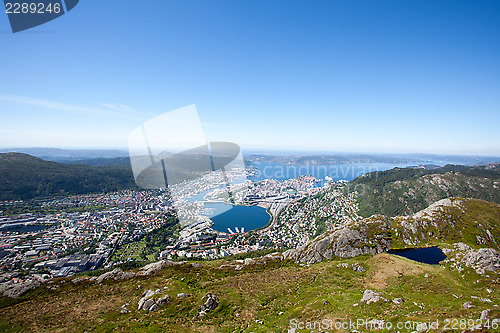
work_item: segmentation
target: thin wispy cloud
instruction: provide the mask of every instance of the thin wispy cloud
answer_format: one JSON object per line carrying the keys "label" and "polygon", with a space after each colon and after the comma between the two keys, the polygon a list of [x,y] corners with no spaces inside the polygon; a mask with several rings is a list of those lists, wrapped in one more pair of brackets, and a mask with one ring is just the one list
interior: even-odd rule
{"label": "thin wispy cloud", "polygon": [[113,110],[123,113],[135,116],[141,116],[145,115],[154,116],[155,114],[151,112],[148,112],[138,111],[126,105],[119,104],[115,103],[100,103],[100,105]]}
{"label": "thin wispy cloud", "polygon": [[[0,93],[0,101],[30,105],[55,110],[59,110],[81,114],[118,117],[124,117],[136,119],[140,119],[140,114],[137,112],[131,113],[132,109],[122,105],[120,107],[110,108],[113,110],[107,110],[96,108],[86,107],[47,100],[23,96]],[[102,104],[100,105],[104,106],[106,105]]]}

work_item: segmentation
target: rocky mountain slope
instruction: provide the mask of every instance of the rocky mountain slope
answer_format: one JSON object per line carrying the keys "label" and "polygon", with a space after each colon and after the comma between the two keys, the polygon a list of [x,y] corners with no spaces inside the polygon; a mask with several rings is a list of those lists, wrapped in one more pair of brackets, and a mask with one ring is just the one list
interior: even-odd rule
{"label": "rocky mountain slope", "polygon": [[[96,275],[57,279],[29,284],[17,280],[16,285],[3,285],[0,301],[0,332],[110,332],[284,332],[294,328],[302,332],[309,324],[310,330],[369,332],[381,327],[402,325],[399,331],[441,331],[447,328],[452,331],[495,330],[500,328],[500,256],[497,251],[500,205],[475,199],[450,198],[439,202],[411,216],[390,218],[377,215],[325,233],[302,248],[251,259],[233,261],[181,262],[160,261],[133,271],[113,270]],[[425,265],[382,252],[394,247],[428,246],[437,244],[449,256],[439,265]],[[461,328],[449,318],[465,319]],[[464,242],[454,242],[459,237]]]}
{"label": "rocky mountain slope", "polygon": [[360,209],[359,214],[365,217],[375,214],[382,214],[388,216],[411,215],[439,200],[451,197],[463,197],[481,199],[493,202],[500,203],[500,164],[493,164],[485,166],[476,166],[472,167],[451,165],[430,170],[422,168],[396,168],[382,172],[374,172],[366,174],[350,182],[349,191],[358,191],[358,200]]}
{"label": "rocky mountain slope", "polygon": [[364,254],[368,254],[375,255],[379,253],[386,252],[392,248],[391,229],[391,220],[383,216],[373,216],[373,217],[349,224],[348,226],[336,228],[332,231],[328,231],[319,236],[307,244],[298,248],[284,252],[284,256],[298,263],[311,264],[327,259],[330,259],[335,256],[340,258],[355,257]]}
{"label": "rocky mountain slope", "polygon": [[[450,261],[442,266],[421,264],[388,254],[362,255],[352,258],[334,258],[309,266],[296,264],[286,260],[279,254],[234,263],[220,260],[198,263],[174,263],[163,261],[132,272],[114,270],[97,276],[65,278],[41,282],[37,287],[18,298],[0,298],[0,331],[10,332],[199,332],[284,332],[296,328],[296,332],[327,331],[347,331],[371,332],[381,325],[399,327],[401,332],[414,331],[424,332],[431,329],[429,322],[436,323],[438,332],[447,327],[454,331],[460,331],[492,328],[500,326],[500,276],[497,271],[477,272],[478,261],[470,260],[470,266],[456,258],[462,255],[468,258],[471,250],[458,244],[450,253]],[[463,318],[466,322],[461,329],[454,323],[448,322],[450,318]]]}
{"label": "rocky mountain slope", "polygon": [[426,247],[433,245],[450,244],[462,242],[474,248],[487,248],[500,249],[500,205],[477,199],[447,198],[439,201],[413,215],[390,218],[381,215],[377,215],[339,227],[324,233],[307,244],[296,249],[285,251],[284,256],[300,263],[310,264],[334,257],[353,257],[363,254],[376,254],[396,248]]}

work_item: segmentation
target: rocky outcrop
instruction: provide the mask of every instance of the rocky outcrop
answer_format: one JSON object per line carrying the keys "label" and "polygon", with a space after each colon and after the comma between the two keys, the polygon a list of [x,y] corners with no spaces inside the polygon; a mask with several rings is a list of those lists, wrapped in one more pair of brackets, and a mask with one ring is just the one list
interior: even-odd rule
{"label": "rocky outcrop", "polygon": [[88,276],[80,276],[82,277],[78,277],[71,280],[73,284],[77,284],[85,281],[87,281],[91,278]]}
{"label": "rocky outcrop", "polygon": [[119,268],[115,268],[114,270],[102,274],[98,277],[97,278],[95,283],[98,284],[99,284],[106,280],[110,279],[119,280],[123,278],[123,274],[124,274],[123,270]]}
{"label": "rocky outcrop", "polygon": [[365,254],[370,254],[375,255],[379,253],[386,252],[392,248],[391,231],[391,220],[383,216],[373,216],[359,222],[327,232],[319,236],[306,245],[293,250],[289,250],[283,253],[283,257],[294,261],[298,263],[311,264],[321,261],[325,259],[330,259],[335,256],[343,258],[354,257]]}
{"label": "rocky outcrop", "polygon": [[454,269],[456,269],[460,272],[468,267],[476,271],[477,274],[481,275],[488,271],[500,272],[500,254],[494,248],[488,248],[472,249],[469,245],[462,243],[455,243],[452,248],[445,249],[444,252],[450,257],[442,262]]}
{"label": "rocky outcrop", "polygon": [[41,285],[41,281],[37,280],[33,280],[22,283],[18,283],[14,284],[8,283],[3,286],[0,290],[1,293],[3,290],[3,295],[10,298],[17,298],[21,296],[27,292],[33,290],[39,286]]}
{"label": "rocky outcrop", "polygon": [[[404,247],[419,247],[428,246],[427,243],[435,243],[437,239],[441,242],[453,242],[457,240],[465,240],[469,245],[494,248],[500,249],[500,237],[498,219],[497,217],[500,211],[500,205],[476,199],[451,197],[436,202],[415,214],[408,216],[399,216],[393,218],[394,239],[399,242],[403,243]],[[477,211],[481,211],[488,218],[483,218],[480,222],[476,221]],[[471,238],[471,234],[476,235]]]}
{"label": "rocky outcrop", "polygon": [[[112,271],[106,272],[98,276],[91,277],[85,276],[75,278],[71,280],[74,284],[76,284],[87,281],[94,282],[97,284],[100,284],[105,281],[111,279],[116,281],[120,280],[129,279],[138,276],[150,276],[154,274],[162,269],[166,267],[171,267],[180,266],[186,264],[186,261],[179,262],[175,262],[167,260],[162,260],[147,265],[141,268],[137,272],[127,271],[123,271],[122,269],[118,268],[113,269]],[[191,266],[195,268],[199,268],[204,267],[198,263],[192,263]]]}
{"label": "rocky outcrop", "polygon": [[[157,262],[149,264],[141,268],[140,269],[137,273],[138,276],[148,276],[152,275],[157,272],[166,267],[170,267],[179,266],[186,264],[186,262],[185,261],[179,262],[175,262],[167,260],[162,260]],[[194,267],[198,267],[193,265],[192,265]]]}
{"label": "rocky outcrop", "polygon": [[495,249],[489,248],[482,248],[477,250],[470,250],[466,251],[463,260],[466,266],[471,267],[477,270],[480,269],[492,271],[500,271],[500,255]]}
{"label": "rocky outcrop", "polygon": [[268,254],[264,256],[253,258],[247,258],[243,260],[236,260],[232,261],[236,264],[224,264],[218,267],[220,269],[228,269],[235,270],[239,271],[246,267],[249,267],[261,265],[266,265],[272,261],[280,261],[284,259],[283,254],[279,252],[273,252],[275,253]]}
{"label": "rocky outcrop", "polygon": [[157,300],[152,296],[159,294],[161,292],[159,289],[155,291],[149,289],[149,290],[144,291],[141,298],[138,303],[138,310],[142,310],[152,312],[157,310],[162,306],[166,304],[170,301],[170,297],[169,295],[165,295]]}
{"label": "rocky outcrop", "polygon": [[212,293],[209,293],[204,296],[203,296],[201,300],[206,300],[204,304],[205,305],[202,305],[200,309],[199,316],[203,316],[209,311],[213,311],[219,304],[219,300],[217,296]]}

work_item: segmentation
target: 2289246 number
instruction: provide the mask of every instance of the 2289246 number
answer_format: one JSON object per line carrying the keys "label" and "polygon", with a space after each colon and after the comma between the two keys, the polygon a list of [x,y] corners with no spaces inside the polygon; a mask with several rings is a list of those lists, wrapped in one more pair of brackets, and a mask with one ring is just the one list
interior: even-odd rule
{"label": "2289246 number", "polygon": [[57,14],[61,12],[61,3],[48,3],[50,4],[32,2],[30,3],[25,2],[21,3],[14,2],[16,3],[5,3],[6,9],[6,14],[25,14],[29,13],[34,14],[40,14],[53,13]]}

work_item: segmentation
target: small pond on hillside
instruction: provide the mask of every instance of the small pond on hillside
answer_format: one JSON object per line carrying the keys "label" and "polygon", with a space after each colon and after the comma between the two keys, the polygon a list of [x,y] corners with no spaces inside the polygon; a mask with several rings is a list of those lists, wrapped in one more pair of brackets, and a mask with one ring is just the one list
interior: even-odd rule
{"label": "small pond on hillside", "polygon": [[446,255],[437,247],[418,248],[412,249],[390,250],[389,253],[404,257],[408,259],[423,263],[435,265],[439,264],[440,261],[446,259]]}

